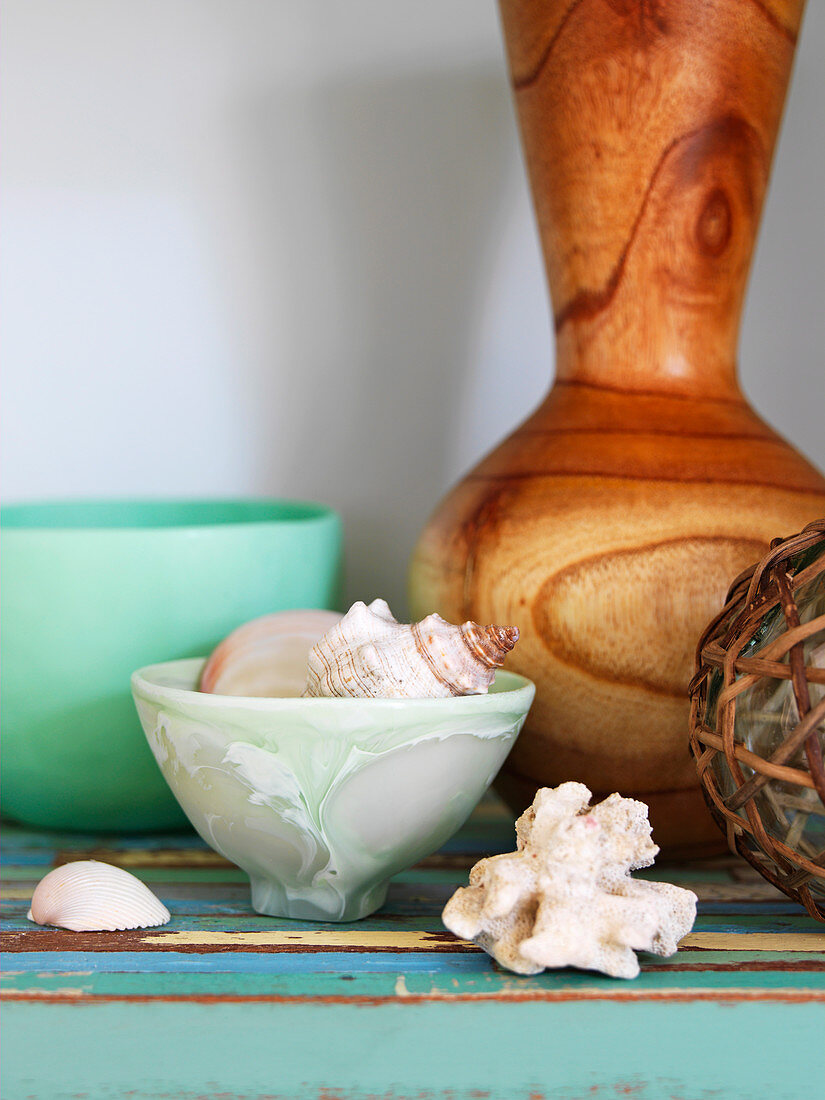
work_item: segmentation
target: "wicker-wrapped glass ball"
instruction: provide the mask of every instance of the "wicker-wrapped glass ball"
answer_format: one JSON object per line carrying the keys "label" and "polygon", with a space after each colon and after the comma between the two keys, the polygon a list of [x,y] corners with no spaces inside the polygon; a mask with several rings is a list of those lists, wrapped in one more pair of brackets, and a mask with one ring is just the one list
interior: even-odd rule
{"label": "wicker-wrapped glass ball", "polygon": [[710,809],[733,849],[741,854],[771,882],[802,904],[812,916],[825,921],[825,617],[825,521],[821,519],[791,538],[774,541],[767,557],[734,580],[724,609],[704,632],[697,649],[696,674],[691,683],[691,748]]}

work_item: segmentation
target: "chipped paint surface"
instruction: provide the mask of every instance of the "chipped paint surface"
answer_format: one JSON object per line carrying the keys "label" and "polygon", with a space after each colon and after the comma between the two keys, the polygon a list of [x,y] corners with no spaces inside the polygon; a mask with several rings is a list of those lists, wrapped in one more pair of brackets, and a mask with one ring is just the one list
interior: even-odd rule
{"label": "chipped paint surface", "polygon": [[[348,1100],[470,1100],[474,1091],[487,1092],[492,1100],[520,1100],[533,1094],[552,1100],[613,1100],[632,1084],[642,1100],[665,1100],[669,1097],[714,1100],[797,1100],[810,1094],[811,1075],[820,1069],[776,1058],[774,1044],[752,1044],[741,1051],[731,1050],[730,1040],[763,1032],[767,1025],[797,1039],[807,1051],[821,1047],[822,1006],[803,1003],[744,1002],[734,1010],[726,1002],[609,1002],[602,1001],[449,1003],[441,1000],[407,1006],[286,1003],[195,1003],[7,1004],[5,1008],[6,1083],[9,1099],[73,1100],[81,1092],[92,1100],[199,1097],[203,1100],[256,1100],[273,1095],[294,1100],[333,1096]],[[49,1058],[24,1063],[14,1052],[35,1035],[49,1034]],[[88,1050],[91,1037],[105,1035],[105,1049],[78,1067],[77,1051]],[[702,1044],[703,1058],[696,1058],[695,1044]]]}
{"label": "chipped paint surface", "polygon": [[[193,836],[125,838],[121,843],[5,829],[3,905],[4,1095],[49,1100],[138,1100],[142,1098],[323,1100],[548,1100],[687,1097],[739,1100],[799,1100],[807,1087],[788,1063],[752,1042],[752,1035],[769,1031],[819,1052],[825,1020],[825,930],[736,859],[655,868],[655,875],[695,890],[701,900],[695,928],[670,960],[642,955],[642,974],[629,983],[571,969],[524,978],[498,969],[483,951],[448,934],[440,922],[441,907],[481,853],[505,850],[513,824],[496,803],[486,802],[442,852],[394,879],[385,908],[367,920],[338,926],[263,917],[252,912],[242,876],[212,856]],[[173,914],[164,930],[121,933],[78,933],[32,926],[24,917],[34,884],[53,865],[103,851],[148,881]],[[32,1044],[49,1035],[50,1059],[34,1058]],[[80,1048],[94,1050],[80,1072],[76,1055]],[[627,1041],[632,1036],[654,1037],[637,1048]],[[806,1066],[806,1082],[825,1067]],[[599,1036],[597,1056],[584,1036]]]}
{"label": "chipped paint surface", "polygon": [[795,952],[825,952],[825,933],[813,931],[801,933],[767,933],[745,932],[735,933],[713,932],[691,932],[680,942],[680,947],[697,947],[705,950]]}
{"label": "chipped paint surface", "polygon": [[373,931],[367,928],[343,931],[333,928],[272,932],[211,932],[183,931],[151,936],[143,935],[140,940],[154,949],[168,948],[176,950],[184,946],[195,946],[204,948],[230,946],[236,949],[245,950],[272,947],[315,947],[320,949],[418,951],[470,949],[478,950],[473,943],[457,939],[447,932],[395,931]]}

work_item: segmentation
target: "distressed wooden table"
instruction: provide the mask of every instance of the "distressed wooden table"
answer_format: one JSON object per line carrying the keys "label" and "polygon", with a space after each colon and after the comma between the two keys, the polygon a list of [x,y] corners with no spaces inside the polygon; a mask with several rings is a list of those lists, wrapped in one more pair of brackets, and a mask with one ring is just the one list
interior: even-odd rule
{"label": "distressed wooden table", "polygon": [[[806,1100],[821,1093],[825,1060],[825,929],[762,880],[743,862],[727,858],[702,864],[658,867],[654,876],[689,886],[700,895],[699,920],[678,954],[668,961],[642,955],[642,975],[631,983],[568,970],[524,978],[502,971],[472,945],[456,941],[440,924],[440,908],[480,855],[513,848],[512,819],[490,798],[442,851],[395,878],[385,909],[358,924],[322,925],[260,917],[250,910],[246,877],[190,835],[114,838],[41,833],[9,827],[5,831],[3,889],[3,1100],[146,1097],[353,1100],[612,1097]],[[129,868],[156,890],[173,914],[163,929],[118,933],[74,933],[31,925],[25,915],[34,884],[53,865],[91,856]]]}

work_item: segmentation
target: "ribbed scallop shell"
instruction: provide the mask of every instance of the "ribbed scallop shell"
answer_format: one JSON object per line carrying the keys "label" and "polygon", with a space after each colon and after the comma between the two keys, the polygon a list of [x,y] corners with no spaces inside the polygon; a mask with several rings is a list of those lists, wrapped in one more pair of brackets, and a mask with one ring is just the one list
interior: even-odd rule
{"label": "ribbed scallop shell", "polygon": [[311,646],[341,618],[341,613],[323,610],[296,610],[275,613],[263,616],[238,627],[221,642],[209,658],[202,672],[199,688],[203,692],[237,696],[281,697],[300,696],[305,686],[307,659]]}
{"label": "ribbed scallop shell", "polygon": [[368,606],[359,602],[313,646],[309,654],[306,696],[408,697],[423,698],[486,693],[498,668],[517,641],[519,632],[515,627],[482,626],[471,622],[456,627],[434,614],[415,624],[398,624],[384,600],[376,600]]}
{"label": "ribbed scallop shell", "polygon": [[27,919],[42,925],[51,925],[74,931],[120,930],[158,926],[170,921],[170,912],[141,881],[125,870],[99,861],[87,860],[65,864],[48,873],[35,888]]}

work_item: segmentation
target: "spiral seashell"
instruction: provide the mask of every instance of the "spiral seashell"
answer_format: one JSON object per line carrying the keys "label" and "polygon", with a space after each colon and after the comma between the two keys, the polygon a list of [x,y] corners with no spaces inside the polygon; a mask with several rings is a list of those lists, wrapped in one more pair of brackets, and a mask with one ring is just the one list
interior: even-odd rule
{"label": "spiral seashell", "polygon": [[415,624],[398,624],[385,601],[377,599],[368,606],[360,601],[312,647],[309,654],[306,696],[441,697],[486,693],[498,668],[517,641],[519,633],[516,627],[484,626],[471,622],[456,627],[434,614]]}
{"label": "spiral seashell", "polygon": [[295,610],[269,614],[245,623],[226,637],[212,653],[202,671],[199,690],[203,692],[237,696],[282,697],[300,696],[305,685],[307,659],[310,648],[328,629],[341,619],[341,613],[323,610]]}
{"label": "spiral seashell", "polygon": [[48,873],[38,884],[33,894],[28,919],[41,925],[51,925],[74,931],[122,930],[158,926],[170,921],[170,912],[139,879],[125,870],[99,861],[86,860],[65,864]]}

